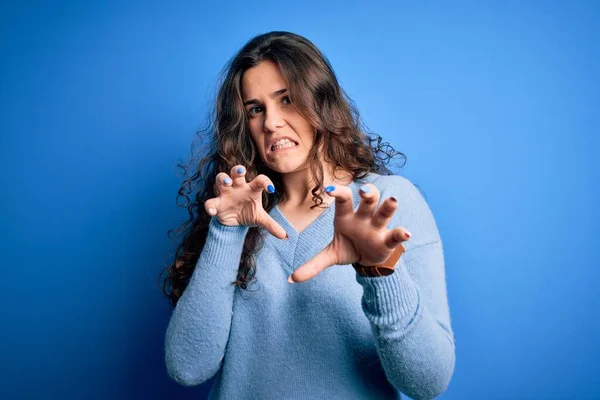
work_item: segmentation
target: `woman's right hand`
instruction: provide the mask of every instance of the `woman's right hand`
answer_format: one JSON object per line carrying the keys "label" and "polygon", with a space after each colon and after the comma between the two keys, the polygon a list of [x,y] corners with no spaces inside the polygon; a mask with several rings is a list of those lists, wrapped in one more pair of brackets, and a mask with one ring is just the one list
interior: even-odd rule
{"label": "woman's right hand", "polygon": [[207,200],[204,204],[205,209],[208,214],[217,218],[221,224],[229,226],[243,225],[252,227],[261,226],[275,236],[281,239],[287,238],[287,234],[282,226],[275,221],[264,209],[262,205],[262,193],[264,189],[271,193],[275,191],[272,181],[265,174],[260,174],[248,183],[245,178],[246,169],[241,165],[236,165],[231,170],[230,176],[223,172],[219,173],[216,178],[215,189],[218,197]]}

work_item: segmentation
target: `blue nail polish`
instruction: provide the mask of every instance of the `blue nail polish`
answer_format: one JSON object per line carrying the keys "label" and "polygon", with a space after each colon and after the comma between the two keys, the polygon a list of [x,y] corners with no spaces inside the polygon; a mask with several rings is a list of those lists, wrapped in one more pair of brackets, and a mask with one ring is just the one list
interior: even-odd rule
{"label": "blue nail polish", "polygon": [[331,192],[335,190],[335,186],[329,186],[325,188],[325,190],[327,193]]}
{"label": "blue nail polish", "polygon": [[225,177],[227,178],[224,178],[223,182],[226,184],[231,184],[232,182],[232,181],[229,177]]}
{"label": "blue nail polish", "polygon": [[270,193],[274,193],[275,191],[275,189],[273,185],[269,184],[267,187],[268,192]]}
{"label": "blue nail polish", "polygon": [[360,186],[359,190],[363,192],[364,193],[369,193],[371,189],[370,188],[370,187],[366,185],[361,185],[363,186]]}
{"label": "blue nail polish", "polygon": [[243,167],[239,167],[237,170],[237,171],[238,174],[242,174],[244,172],[244,168]]}

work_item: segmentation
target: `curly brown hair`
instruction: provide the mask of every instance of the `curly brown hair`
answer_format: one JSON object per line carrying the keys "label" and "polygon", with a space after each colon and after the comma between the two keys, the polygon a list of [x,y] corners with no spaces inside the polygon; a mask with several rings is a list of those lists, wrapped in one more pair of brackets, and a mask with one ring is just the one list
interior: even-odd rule
{"label": "curly brown hair", "polygon": [[[189,218],[178,228],[169,230],[168,235],[172,240],[174,232],[184,237],[175,252],[172,263],[161,272],[159,279],[162,283],[162,292],[174,307],[188,285],[204,246],[211,217],[204,211],[204,201],[217,196],[215,184],[217,174],[223,171],[227,173],[237,164],[246,166],[246,180],[250,181],[260,174],[266,174],[273,182],[277,192],[268,195],[263,192],[263,205],[267,213],[283,199],[281,175],[265,166],[250,135],[247,117],[242,100],[241,83],[244,72],[266,60],[274,62],[285,79],[293,104],[315,129],[314,145],[309,154],[309,166],[316,185],[311,190],[315,207],[322,206],[323,168],[317,151],[323,143],[324,159],[339,169],[351,173],[353,180],[362,178],[370,172],[386,175],[394,174],[386,166],[393,157],[401,155],[400,169],[406,164],[406,155],[395,150],[378,135],[367,131],[353,102],[341,87],[328,60],[314,44],[302,36],[288,32],[274,31],[253,37],[225,66],[221,73],[215,109],[211,111],[207,127],[197,133],[199,144],[198,149],[192,142],[192,155],[187,165],[179,163],[185,179],[178,192],[177,201],[183,198],[185,202],[177,205],[188,208]],[[231,282],[245,291],[256,273],[255,255],[261,248],[266,231],[259,227],[250,227],[246,236],[236,281]],[[210,139],[203,152],[198,150],[206,138]],[[205,154],[199,160],[194,154]],[[189,195],[195,195],[192,202]]]}

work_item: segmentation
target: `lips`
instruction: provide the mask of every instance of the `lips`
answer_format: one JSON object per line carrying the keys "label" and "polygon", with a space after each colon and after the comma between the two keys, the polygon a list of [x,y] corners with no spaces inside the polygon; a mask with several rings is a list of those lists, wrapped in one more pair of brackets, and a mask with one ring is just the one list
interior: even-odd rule
{"label": "lips", "polygon": [[[299,145],[298,142],[297,142],[292,139],[288,137],[281,137],[283,138],[278,138],[277,140],[270,142],[270,143],[267,148],[267,152],[269,153],[273,153],[274,151],[271,150],[274,144],[275,143],[280,140],[283,139],[287,139],[292,142],[296,145],[296,148]],[[286,148],[282,149],[279,150],[285,150]]]}

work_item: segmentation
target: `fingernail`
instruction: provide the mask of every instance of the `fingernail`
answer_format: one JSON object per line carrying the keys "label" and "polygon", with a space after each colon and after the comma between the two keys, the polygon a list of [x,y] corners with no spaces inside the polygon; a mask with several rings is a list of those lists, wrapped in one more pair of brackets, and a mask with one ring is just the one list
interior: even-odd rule
{"label": "fingernail", "polygon": [[269,184],[267,187],[268,192],[270,193],[274,193],[275,191],[275,189],[273,185]]}
{"label": "fingernail", "polygon": [[364,185],[360,186],[359,190],[363,192],[363,193],[367,193],[370,192],[371,189],[370,188],[368,185]]}
{"label": "fingernail", "polygon": [[209,207],[208,212],[210,215],[214,215],[215,214],[215,210],[214,208],[210,208]]}
{"label": "fingernail", "polygon": [[409,239],[412,235],[409,233],[411,232],[406,231],[406,235]]}
{"label": "fingernail", "polygon": [[244,172],[244,168],[243,167],[239,167],[237,170],[237,171],[238,174],[242,174]]}
{"label": "fingernail", "polygon": [[223,182],[226,184],[231,184],[232,182],[232,181],[229,177],[225,177],[227,178],[224,178]]}
{"label": "fingernail", "polygon": [[390,199],[391,201],[396,202],[397,202],[397,199],[393,196],[391,196]]}
{"label": "fingernail", "polygon": [[288,278],[288,282],[292,284],[295,283],[292,279],[292,275],[291,274]]}
{"label": "fingernail", "polygon": [[325,188],[325,190],[327,193],[331,192],[335,190],[335,186],[329,186]]}

